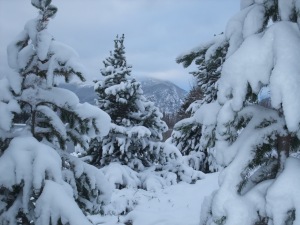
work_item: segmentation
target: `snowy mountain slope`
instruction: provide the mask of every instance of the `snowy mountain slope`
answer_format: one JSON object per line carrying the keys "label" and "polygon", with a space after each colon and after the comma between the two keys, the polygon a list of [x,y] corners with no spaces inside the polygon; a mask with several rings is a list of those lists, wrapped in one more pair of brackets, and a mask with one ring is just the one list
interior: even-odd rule
{"label": "snowy mountain slope", "polygon": [[[152,78],[147,78],[140,81],[142,85],[142,88],[147,99],[155,103],[155,105],[159,108],[161,112],[172,113],[176,112],[179,108],[183,102],[187,92],[174,84],[173,83]],[[88,102],[91,104],[95,104],[95,100],[97,96],[94,91],[93,84],[80,85],[73,83],[67,84],[60,84],[59,86],[63,87],[72,91],[76,93],[80,100],[80,102]]]}
{"label": "snowy mountain slope", "polygon": [[162,112],[171,113],[173,113],[177,111],[183,103],[187,92],[174,84],[168,81],[164,81],[152,78],[149,78],[141,80],[142,88],[146,97],[150,100],[150,101],[155,102],[156,106],[158,106]]}
{"label": "snowy mountain slope", "polygon": [[209,195],[218,188],[218,173],[214,173],[212,174],[206,174],[205,179],[197,181],[195,184],[188,184],[183,182],[161,189],[156,192],[147,191],[140,189],[133,189],[127,188],[120,190],[114,190],[112,197],[112,205],[119,207],[129,201],[133,203],[133,210],[125,216],[92,216],[89,218],[93,223],[95,225],[103,224],[104,225],[111,225],[116,224],[123,225],[127,221],[131,220],[133,225],[198,225],[200,222],[201,205],[205,197]]}
{"label": "snowy mountain slope", "polygon": [[64,84],[60,84],[59,86],[67,89],[75,93],[78,97],[81,103],[86,102],[91,103],[89,104],[95,105],[95,100],[97,97],[97,96],[94,90],[94,85],[92,84],[85,84],[67,83],[62,83]]}

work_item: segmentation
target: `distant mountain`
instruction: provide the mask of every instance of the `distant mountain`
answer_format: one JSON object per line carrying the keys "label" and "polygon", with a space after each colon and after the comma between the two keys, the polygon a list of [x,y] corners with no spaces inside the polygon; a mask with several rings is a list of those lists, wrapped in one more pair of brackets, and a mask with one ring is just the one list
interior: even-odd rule
{"label": "distant mountain", "polygon": [[64,84],[60,84],[59,86],[67,89],[75,93],[78,97],[81,103],[87,102],[93,105],[95,105],[96,101],[94,100],[97,99],[97,96],[94,90],[94,85],[92,84],[88,84],[66,83],[62,83]]}
{"label": "distant mountain", "polygon": [[[147,78],[140,81],[141,82],[145,97],[149,100],[155,103],[155,105],[159,108],[161,112],[172,113],[176,112],[180,107],[183,102],[187,92],[174,84],[170,82],[151,78]],[[60,84],[59,86],[67,89],[77,94],[81,102],[88,102],[91,104],[95,104],[95,99],[97,99],[97,96],[94,90],[93,84],[82,84],[70,83],[68,84]]]}
{"label": "distant mountain", "polygon": [[142,88],[147,99],[155,103],[158,108],[159,106],[159,108],[161,112],[172,113],[177,112],[180,107],[183,103],[186,96],[187,92],[174,84],[168,81],[164,81],[152,78],[148,78],[140,81],[142,85]]}

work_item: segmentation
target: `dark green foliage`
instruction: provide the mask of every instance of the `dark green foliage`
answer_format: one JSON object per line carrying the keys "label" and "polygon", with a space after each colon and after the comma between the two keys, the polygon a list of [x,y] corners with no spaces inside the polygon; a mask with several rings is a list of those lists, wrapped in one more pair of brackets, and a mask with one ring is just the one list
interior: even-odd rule
{"label": "dark green foliage", "polygon": [[198,71],[191,72],[192,75],[195,76],[198,82],[199,88],[202,90],[204,98],[206,103],[209,103],[216,100],[217,96],[217,89],[216,84],[221,74],[221,67],[225,60],[226,55],[229,45],[227,42],[223,42],[210,57],[209,59],[205,59],[205,55],[208,49],[208,48],[204,51],[202,55],[195,59],[195,64],[198,65]]}
{"label": "dark green foliage", "polygon": [[194,86],[189,92],[187,96],[184,101],[184,102],[181,106],[178,112],[177,113],[177,120],[181,120],[185,118],[188,118],[191,114],[192,109],[188,110],[188,109],[193,102],[201,100],[203,98],[202,89],[198,86]]}
{"label": "dark green foliage", "polygon": [[[196,151],[200,149],[201,131],[202,127],[201,124],[195,123],[182,123],[180,124],[176,124],[174,128],[174,131],[172,137],[172,143],[174,143],[180,150],[183,155],[189,155],[191,151]],[[175,131],[180,132],[181,135],[176,136]]]}
{"label": "dark green foliage", "polygon": [[47,1],[43,0],[33,0],[35,1],[31,1],[31,4],[35,7],[41,10],[43,10],[50,5],[51,1],[52,0],[45,0]]}
{"label": "dark green foliage", "polygon": [[[67,141],[73,141],[80,144],[84,147],[86,147],[80,134],[87,132],[89,128],[87,121],[82,120],[74,111],[71,107],[67,105],[61,106],[56,104],[55,99],[52,101],[48,101],[36,96],[35,100],[25,98],[21,95],[15,94],[22,109],[21,113],[14,118],[15,122],[26,124],[30,126],[33,136],[40,140],[44,138],[51,143],[56,142],[60,148],[64,149]],[[33,46],[31,53],[26,60],[26,65],[17,69],[22,78],[22,93],[27,91],[39,93],[38,89],[45,90],[49,84],[46,85],[46,81],[50,62],[55,56],[55,52],[48,51],[46,58],[42,60],[38,58],[38,53],[40,46],[39,39],[35,40],[30,40],[29,35],[20,35],[21,39],[15,42],[15,47],[19,51],[25,48],[29,48]],[[57,8],[51,5],[51,0],[47,1],[32,1],[32,4],[39,9],[39,17],[35,20],[33,20],[36,25],[37,33],[44,31],[47,27],[48,22],[47,21],[55,15]],[[72,76],[76,76],[83,81],[85,80],[81,71],[78,71],[73,67],[67,64],[67,59],[56,57],[57,66],[53,70],[53,76],[63,76],[66,82],[68,82]],[[68,139],[55,129],[52,123],[53,118],[50,117],[39,110],[41,106],[61,116],[62,123],[69,124],[70,128],[67,132],[71,137]]]}
{"label": "dark green foliage", "polygon": [[[213,172],[217,169],[214,166],[210,167],[213,163],[215,157],[212,154],[213,150],[208,150],[214,148],[215,143],[214,126],[208,126],[210,127],[203,126],[193,118],[194,113],[200,108],[202,104],[206,104],[215,102],[217,98],[217,83],[220,77],[222,64],[225,62],[227,52],[229,45],[228,43],[224,38],[222,33],[211,42],[187,54],[176,59],[177,63],[182,63],[184,67],[188,67],[193,62],[198,66],[198,70],[190,73],[197,79],[197,86],[193,87],[179,113],[181,119],[191,117],[190,119],[185,119],[178,122],[174,127],[174,131],[172,134],[172,141],[185,156],[195,152],[202,153],[204,159],[202,159],[204,167],[202,167],[205,172]],[[190,115],[187,115],[186,109],[189,109]]]}
{"label": "dark green foliage", "polygon": [[[79,205],[82,212],[82,219],[85,213],[99,213],[105,199],[104,194],[109,191],[100,186],[100,181],[105,185],[105,180],[102,173],[97,169],[64,151],[68,142],[79,144],[84,148],[88,148],[87,137],[96,137],[100,135],[100,126],[104,124],[99,117],[104,116],[109,124],[110,117],[98,108],[87,104],[80,104],[75,94],[67,90],[55,87],[54,81],[57,76],[62,76],[68,82],[72,75],[84,80],[80,62],[75,61],[77,56],[70,48],[60,44],[46,31],[48,20],[55,15],[57,8],[51,5],[51,0],[32,0],[32,4],[40,10],[37,18],[32,20],[27,23],[32,32],[36,32],[35,38],[28,33],[28,29],[24,29],[19,36],[19,40],[14,40],[8,47],[9,66],[19,74],[15,74],[15,82],[19,80],[19,84],[7,82],[9,101],[15,104],[11,114],[15,114],[9,128],[1,127],[0,148],[0,156],[2,160],[9,159],[7,166],[1,167],[2,175],[9,167],[17,178],[13,178],[8,182],[6,178],[1,180],[0,189],[0,224],[35,224],[40,219],[38,201],[50,192],[44,191],[49,183],[55,183],[56,187],[62,188],[62,192],[74,200],[73,207]],[[69,217],[64,215],[59,220],[60,213],[47,212],[45,216],[54,222],[58,219],[58,224],[69,224]],[[14,156],[18,154],[24,157],[24,164],[15,165],[19,158]],[[18,140],[22,140],[23,137],[29,145],[24,147],[19,144]],[[49,156],[49,164],[44,169],[42,164],[46,161]],[[21,171],[24,167],[31,176],[26,176],[26,171]],[[41,180],[38,189],[36,180]],[[25,50],[31,54],[22,54]],[[45,49],[44,44],[50,47]],[[68,52],[70,54],[60,54]],[[48,154],[44,157],[43,153]]]}
{"label": "dark green foliage", "polygon": [[288,214],[287,220],[285,222],[286,225],[293,225],[293,223],[296,218],[296,210],[294,209],[290,209],[292,210],[289,210],[287,214]]}
{"label": "dark green foliage", "polygon": [[111,162],[118,162],[129,165],[135,169],[151,165],[155,160],[155,156],[151,142],[159,142],[162,138],[162,133],[167,130],[167,126],[162,120],[162,115],[156,107],[143,96],[143,92],[141,88],[141,84],[131,77],[131,66],[127,65],[125,54],[124,39],[124,34],[114,40],[114,51],[110,52],[110,56],[103,61],[104,67],[101,71],[101,75],[104,77],[104,81],[98,81],[95,86],[95,90],[98,96],[98,107],[110,115],[113,124],[109,133],[106,137],[99,139],[93,139],[90,144],[89,154],[92,159],[90,163],[97,166],[109,164]]}
{"label": "dark green foliage", "polygon": [[[199,48],[197,51],[193,51],[190,53],[180,57],[175,61],[178,63],[182,63],[184,67],[187,67],[194,61],[197,66],[198,66],[198,70],[190,73],[197,79],[198,88],[199,87],[203,94],[204,102],[209,103],[216,100],[217,94],[217,89],[216,84],[221,74],[221,67],[225,60],[226,54],[229,46],[228,42],[224,40],[224,41],[220,43],[216,42],[212,42]],[[212,52],[209,58],[206,58],[207,51],[214,45],[218,45],[217,46],[216,50]]]}
{"label": "dark green foliage", "polygon": [[269,218],[263,217],[259,215],[259,212],[257,212],[259,219],[257,222],[256,221],[254,225],[268,225]]}

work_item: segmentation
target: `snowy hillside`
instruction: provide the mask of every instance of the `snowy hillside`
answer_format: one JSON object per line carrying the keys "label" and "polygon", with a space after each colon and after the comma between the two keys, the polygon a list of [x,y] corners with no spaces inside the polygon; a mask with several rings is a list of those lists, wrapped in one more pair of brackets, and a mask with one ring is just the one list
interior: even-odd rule
{"label": "snowy hillside", "polygon": [[218,173],[214,173],[205,175],[205,179],[197,181],[195,184],[188,184],[183,182],[158,190],[155,192],[146,191],[141,189],[133,189],[127,188],[120,190],[114,190],[112,197],[112,203],[117,209],[131,202],[134,209],[125,216],[92,216],[88,218],[95,224],[93,225],[113,225],[117,224],[121,225],[125,224],[144,225],[198,225],[200,222],[201,205],[205,197],[209,196],[212,192],[218,188]]}
{"label": "snowy hillside", "polygon": [[95,99],[97,99],[97,96],[94,90],[94,86],[91,82],[91,84],[86,84],[68,83],[62,83],[64,84],[59,84],[59,86],[67,89],[75,93],[78,97],[81,103],[86,102],[91,103],[89,104],[95,105]]}
{"label": "snowy hillside", "polygon": [[162,112],[171,113],[172,113],[176,112],[183,103],[185,97],[187,93],[186,91],[180,88],[174,84],[168,81],[164,81],[152,78],[146,78],[148,79],[141,80],[142,88],[146,97],[151,101],[155,103],[158,106]]}
{"label": "snowy hillside", "polygon": [[[187,92],[174,84],[173,83],[152,78],[142,79],[141,81],[143,92],[147,99],[155,103],[155,105],[159,108],[161,112],[173,113],[177,111],[183,102]],[[72,91],[77,94],[81,102],[87,102],[91,104],[95,104],[95,100],[97,97],[94,91],[93,84],[81,84],[69,83],[65,83],[60,85],[60,86]]]}

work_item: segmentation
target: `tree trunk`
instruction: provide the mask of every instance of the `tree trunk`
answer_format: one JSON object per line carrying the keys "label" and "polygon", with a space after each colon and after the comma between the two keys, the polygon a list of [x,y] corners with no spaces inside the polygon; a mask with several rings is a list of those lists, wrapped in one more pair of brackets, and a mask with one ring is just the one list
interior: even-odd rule
{"label": "tree trunk", "polygon": [[289,134],[285,136],[279,136],[277,140],[278,140],[277,150],[278,154],[278,159],[279,163],[278,174],[283,171],[285,162],[286,160],[289,156],[291,144],[291,135]]}

